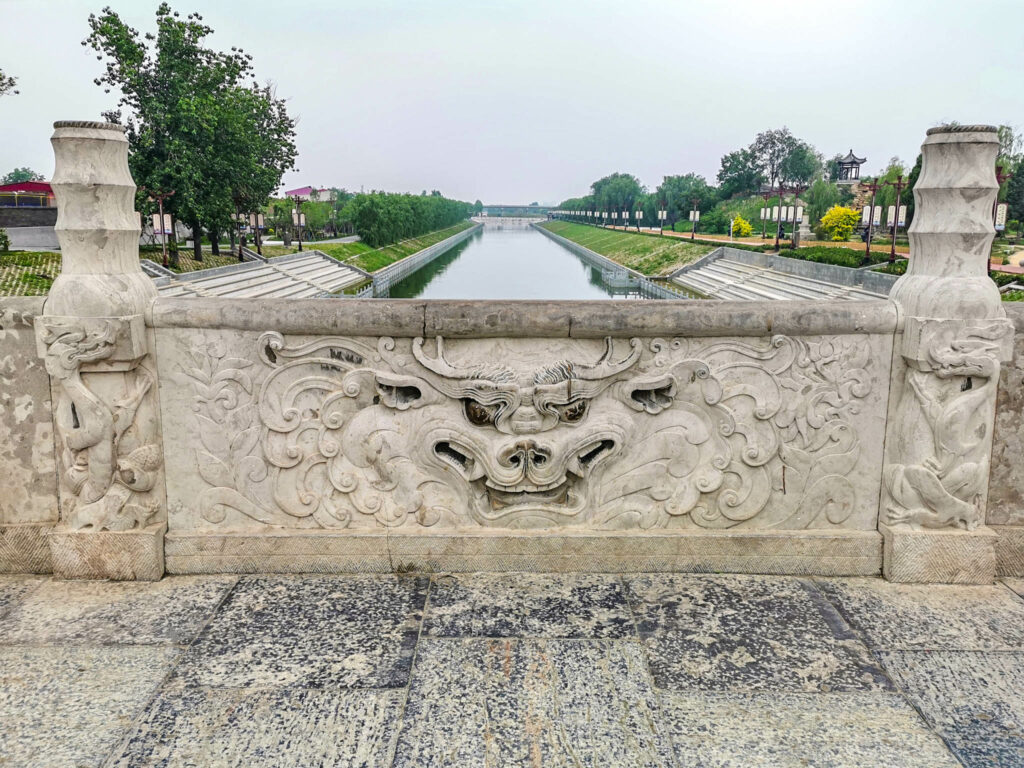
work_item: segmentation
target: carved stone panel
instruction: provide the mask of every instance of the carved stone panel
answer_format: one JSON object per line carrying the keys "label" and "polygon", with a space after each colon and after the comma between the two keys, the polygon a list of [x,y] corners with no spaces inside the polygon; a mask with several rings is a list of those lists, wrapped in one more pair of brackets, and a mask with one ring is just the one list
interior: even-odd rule
{"label": "carved stone panel", "polygon": [[787,337],[740,339],[624,338],[603,340],[292,337],[231,331],[160,329],[158,339],[171,530],[301,528],[367,530],[387,528],[636,530],[676,528],[875,528],[891,341],[883,336]]}
{"label": "carved stone panel", "polygon": [[148,332],[140,315],[126,317],[86,318],[47,316],[36,318],[36,344],[51,379],[62,524],[70,530],[117,531],[140,529],[164,519],[163,471],[154,373],[146,356]]}

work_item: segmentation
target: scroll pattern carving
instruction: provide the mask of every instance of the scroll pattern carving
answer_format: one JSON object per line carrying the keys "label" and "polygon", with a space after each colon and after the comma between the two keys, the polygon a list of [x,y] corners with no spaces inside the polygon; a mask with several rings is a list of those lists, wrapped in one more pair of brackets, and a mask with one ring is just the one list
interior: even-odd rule
{"label": "scroll pattern carving", "polygon": [[206,524],[365,529],[402,526],[531,528],[578,525],[601,529],[652,529],[679,526],[719,528],[738,526],[798,528],[842,525],[857,507],[855,487],[849,478],[862,449],[854,418],[877,380],[868,344],[850,337],[806,339],[777,336],[763,342],[727,341],[697,344],[685,339],[606,339],[603,350],[577,343],[569,359],[536,359],[500,353],[481,354],[482,341],[448,344],[441,338],[359,340],[330,336],[292,344],[273,331],[259,336],[253,358],[231,357],[218,341],[198,345],[182,372],[191,386],[195,425],[200,445],[195,454],[197,470],[208,486],[197,501]]}
{"label": "scroll pattern carving", "polygon": [[62,519],[68,528],[117,531],[143,527],[162,507],[150,492],[156,485],[163,460],[155,423],[137,419],[139,409],[150,394],[155,377],[140,364],[142,354],[135,350],[143,343],[141,319],[111,318],[77,319],[44,317],[37,320],[37,336],[45,361],[46,369],[55,385],[54,404],[57,452],[62,484],[69,493],[61,495]]}

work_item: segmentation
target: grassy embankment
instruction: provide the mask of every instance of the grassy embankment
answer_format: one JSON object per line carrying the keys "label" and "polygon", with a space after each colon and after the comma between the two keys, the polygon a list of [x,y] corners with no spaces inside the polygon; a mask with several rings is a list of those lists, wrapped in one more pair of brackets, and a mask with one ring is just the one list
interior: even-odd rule
{"label": "grassy embankment", "polygon": [[627,267],[652,277],[665,276],[679,268],[695,261],[718,247],[716,244],[694,243],[676,238],[662,237],[656,234],[630,233],[563,221],[550,221],[541,225],[550,231]]}
{"label": "grassy embankment", "polygon": [[11,251],[9,252],[0,252],[0,296],[39,296],[46,295],[60,270],[61,257],[59,253],[23,251]]}
{"label": "grassy embankment", "polygon": [[[377,249],[371,248],[362,242],[342,243],[313,243],[303,246],[307,250],[318,250],[344,263],[352,265],[371,273],[377,271],[473,226],[473,222],[465,221],[454,226]],[[297,246],[268,246],[263,248],[263,255],[270,257],[297,252]]]}

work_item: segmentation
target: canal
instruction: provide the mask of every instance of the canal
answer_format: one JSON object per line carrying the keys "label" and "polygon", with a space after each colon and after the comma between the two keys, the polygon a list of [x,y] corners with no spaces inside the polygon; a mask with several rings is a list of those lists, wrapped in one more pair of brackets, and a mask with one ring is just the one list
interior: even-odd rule
{"label": "canal", "polygon": [[635,299],[642,298],[634,287],[609,285],[601,268],[595,267],[521,220],[506,221],[486,221],[480,231],[391,287],[388,295],[394,298],[455,299],[540,299],[544,300]]}

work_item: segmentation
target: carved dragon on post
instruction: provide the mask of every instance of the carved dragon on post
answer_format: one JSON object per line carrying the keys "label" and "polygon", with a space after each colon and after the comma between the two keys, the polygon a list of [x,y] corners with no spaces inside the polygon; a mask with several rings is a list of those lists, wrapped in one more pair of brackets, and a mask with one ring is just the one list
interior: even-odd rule
{"label": "carved dragon on post", "polygon": [[62,500],[64,522],[70,529],[123,530],[143,527],[159,508],[159,503],[148,497],[138,498],[154,488],[162,461],[160,448],[156,443],[124,438],[135,427],[137,411],[153,384],[153,376],[136,361],[124,372],[103,372],[104,376],[124,376],[123,395],[109,403],[92,391],[83,379],[83,366],[109,361],[116,356],[124,338],[132,333],[132,325],[119,318],[76,319],[70,322],[65,319],[45,317],[38,321],[38,332],[47,371],[59,388],[55,410],[58,458],[63,483],[72,495]]}

